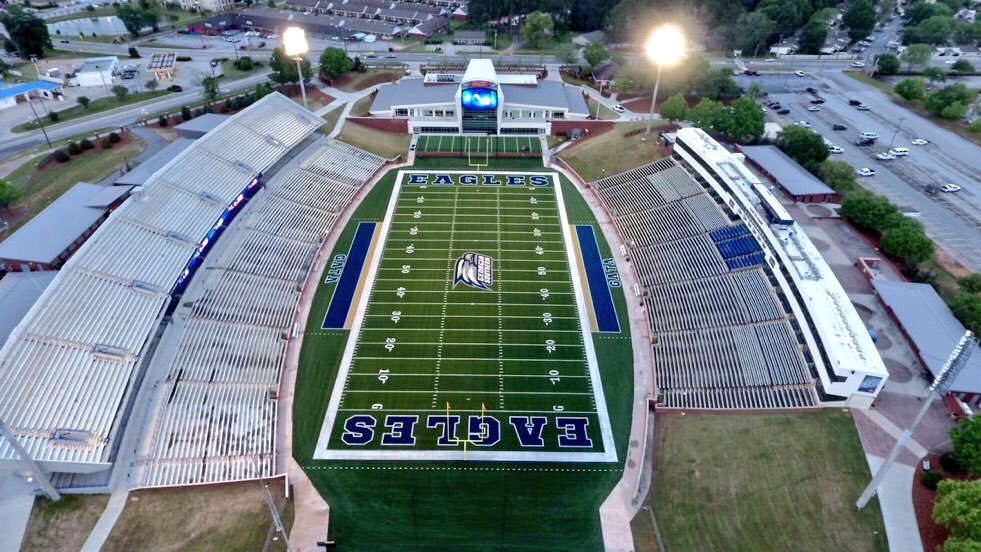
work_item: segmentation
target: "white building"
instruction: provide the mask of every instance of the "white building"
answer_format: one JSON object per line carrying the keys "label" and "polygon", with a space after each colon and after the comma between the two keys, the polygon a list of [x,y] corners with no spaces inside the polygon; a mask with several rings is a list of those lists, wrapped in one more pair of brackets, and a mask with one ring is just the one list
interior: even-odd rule
{"label": "white building", "polygon": [[179,2],[181,9],[188,10],[196,8],[200,11],[205,10],[213,12],[222,12],[231,10],[235,5],[233,0],[181,0]]}
{"label": "white building", "polygon": [[415,133],[539,134],[553,134],[553,122],[587,120],[589,112],[581,91],[558,81],[542,81],[532,74],[497,74],[490,59],[473,59],[463,74],[430,72],[423,78],[408,78],[381,88],[370,109],[371,116],[408,119],[408,131]]}
{"label": "white building", "polygon": [[78,86],[86,87],[95,86],[112,86],[113,75],[118,71],[118,58],[114,56],[106,56],[108,57],[91,58],[85,59],[83,65],[75,68],[75,76]]}

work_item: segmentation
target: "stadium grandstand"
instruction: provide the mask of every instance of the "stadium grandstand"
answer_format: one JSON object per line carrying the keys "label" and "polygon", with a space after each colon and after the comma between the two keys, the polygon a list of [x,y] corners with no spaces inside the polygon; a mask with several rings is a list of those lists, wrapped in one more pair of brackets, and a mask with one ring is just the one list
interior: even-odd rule
{"label": "stadium grandstand", "polygon": [[[784,210],[775,217],[763,207],[775,212],[780,204],[771,196],[753,201],[741,185],[757,180],[736,158],[697,128],[679,130],[674,157],[591,183],[614,219],[627,246],[641,285],[652,332],[659,406],[673,408],[756,409],[812,407],[823,400],[868,406],[880,388],[887,374],[866,330],[824,261]],[[770,193],[762,186],[750,190],[754,193]],[[801,274],[820,288],[807,287]],[[816,317],[823,317],[821,325],[813,323]]]}
{"label": "stadium grandstand", "polygon": [[257,197],[230,229],[228,235],[206,264],[206,273],[185,294],[150,368],[150,375],[159,374],[137,457],[132,460],[131,484],[140,487],[211,483],[272,476],[277,472],[275,449],[280,377],[300,291],[317,252],[341,211],[360,188],[383,164],[383,159],[338,142],[319,139],[297,156],[298,164],[282,168],[266,185],[267,193]]}
{"label": "stadium grandstand", "polygon": [[[169,313],[211,246],[248,199],[257,192],[262,178],[324,122],[279,94],[271,94],[237,114],[177,155],[131,195],[67,262],[0,351],[0,418],[42,470],[55,473],[54,480],[69,484],[73,474],[107,473],[112,464],[159,332],[169,323]],[[19,457],[9,442],[0,443],[0,462],[13,465]]]}

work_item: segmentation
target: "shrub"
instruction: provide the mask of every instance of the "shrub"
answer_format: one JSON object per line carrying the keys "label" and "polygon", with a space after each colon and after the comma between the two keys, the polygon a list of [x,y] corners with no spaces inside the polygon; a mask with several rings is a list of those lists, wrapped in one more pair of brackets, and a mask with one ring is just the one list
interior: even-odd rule
{"label": "shrub", "polygon": [[944,454],[940,458],[940,464],[945,471],[952,474],[963,474],[964,470],[951,451]]}
{"label": "shrub", "polygon": [[100,141],[101,148],[104,149],[109,149],[112,147],[112,143],[107,139],[109,138],[102,138]]}
{"label": "shrub", "polygon": [[921,475],[920,479],[922,484],[931,490],[936,491],[939,482],[944,479],[942,474],[939,471],[931,470],[929,471],[924,471]]}
{"label": "shrub", "polygon": [[88,139],[84,138],[79,141],[79,145],[82,150],[90,150],[94,148],[94,144]]}
{"label": "shrub", "polygon": [[160,127],[167,127],[168,125],[168,121],[166,116],[162,114],[159,118],[158,123]]}
{"label": "shrub", "polygon": [[109,141],[114,144],[120,142],[121,138],[119,134],[115,132],[111,132],[108,136]]}
{"label": "shrub", "polygon": [[68,143],[67,148],[69,154],[73,155],[77,155],[83,152],[79,144],[73,141]]}
{"label": "shrub", "polygon": [[183,106],[181,109],[181,117],[183,121],[188,121],[192,118],[192,114],[190,108],[187,106]]}
{"label": "shrub", "polygon": [[194,114],[195,117],[199,117],[205,114],[206,112],[204,108],[203,107],[199,107],[195,109]]}
{"label": "shrub", "polygon": [[58,121],[60,117],[59,113],[55,111],[51,111],[48,115],[50,120],[53,122],[57,122]]}
{"label": "shrub", "polygon": [[62,149],[57,149],[52,153],[52,157],[57,161],[61,163],[67,162],[71,159],[68,153]]}
{"label": "shrub", "polygon": [[981,119],[977,119],[973,121],[968,125],[968,130],[972,133],[981,133]]}

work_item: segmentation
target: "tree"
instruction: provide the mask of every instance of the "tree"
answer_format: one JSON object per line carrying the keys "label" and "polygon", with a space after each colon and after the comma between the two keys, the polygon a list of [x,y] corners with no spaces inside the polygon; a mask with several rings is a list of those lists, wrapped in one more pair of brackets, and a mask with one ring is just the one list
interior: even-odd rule
{"label": "tree", "polygon": [[128,49],[128,54],[130,58],[136,59],[141,58],[141,56],[138,52],[137,48],[130,46]]}
{"label": "tree", "polygon": [[914,44],[909,46],[900,54],[899,59],[903,62],[907,64],[907,72],[912,71],[914,67],[926,65],[929,61],[932,55],[932,48],[926,44]]}
{"label": "tree", "polygon": [[817,18],[812,18],[802,29],[798,45],[801,53],[806,54],[818,54],[823,47],[828,34],[828,27],[826,23]]}
{"label": "tree", "polygon": [[842,217],[861,228],[869,230],[880,230],[895,225],[894,220],[899,214],[897,209],[885,197],[866,191],[858,191],[845,196],[841,204],[840,213]]}
{"label": "tree", "polygon": [[[116,15],[123,23],[127,30],[133,38],[138,38],[142,29],[147,26],[152,26],[156,24],[156,16],[149,13],[136,3],[131,2],[129,3],[121,4],[115,8]],[[150,17],[153,17],[153,23],[150,22]]]}
{"label": "tree", "polygon": [[8,5],[5,11],[0,11],[0,23],[6,28],[10,41],[18,55],[23,58],[29,58],[30,56],[43,57],[45,48],[51,48],[52,45],[46,24],[43,20],[32,14],[24,11],[19,5]]}
{"label": "tree", "polygon": [[730,27],[730,43],[733,49],[739,50],[745,55],[754,54],[761,48],[765,48],[767,39],[774,31],[776,23],[764,13],[759,11],[753,11],[739,16],[734,25]]}
{"label": "tree", "polygon": [[962,324],[977,335],[981,334],[981,295],[964,292],[962,291],[956,295],[949,305],[953,313]]}
{"label": "tree", "polygon": [[756,141],[763,134],[765,126],[765,115],[759,104],[754,100],[743,97],[732,101],[728,109],[728,113],[722,119],[718,130],[732,140],[743,143]]}
{"label": "tree", "polygon": [[12,183],[4,179],[0,179],[0,206],[6,209],[10,213],[10,207],[16,203],[21,198],[21,193],[19,189],[15,187]]}
{"label": "tree", "polygon": [[971,293],[981,294],[981,273],[974,273],[970,275],[962,278],[958,280],[961,290]]}
{"label": "tree", "polygon": [[949,108],[954,107],[954,111],[947,110],[951,117],[945,117],[953,120],[963,117],[963,113],[960,117],[953,117],[955,111],[959,111],[963,108],[959,106],[955,107],[956,104],[963,104],[967,106],[974,101],[976,94],[961,83],[955,83],[933,92],[928,95],[924,100],[923,104],[926,109],[932,113],[943,116],[943,112]]}
{"label": "tree", "polygon": [[[282,48],[275,48],[272,53],[269,65],[272,70],[271,79],[275,82],[282,84],[289,83],[297,83],[301,76],[298,74],[295,59],[287,56]],[[302,69],[302,75],[304,82],[308,82],[312,77],[312,69],[310,61],[304,56],[300,56],[300,61]]]}
{"label": "tree", "polygon": [[745,95],[747,97],[754,100],[758,100],[767,96],[768,93],[765,90],[759,83],[753,81],[747,89]]}
{"label": "tree", "polygon": [[254,66],[254,62],[250,56],[241,56],[234,62],[234,66],[238,69],[242,71],[251,71]]}
{"label": "tree", "polygon": [[219,84],[217,78],[210,76],[202,78],[202,85],[204,88],[204,94],[207,99],[213,102],[218,100],[221,95]]}
{"label": "tree", "polygon": [[707,98],[704,98],[694,107],[688,110],[687,117],[693,126],[697,127],[710,132],[717,130],[721,122],[725,116],[725,110],[722,104]]}
{"label": "tree", "polygon": [[818,164],[826,160],[829,154],[828,147],[821,136],[811,130],[796,126],[790,126],[779,132],[776,143],[781,150],[808,170],[814,172]]}
{"label": "tree", "polygon": [[703,97],[718,101],[728,100],[739,97],[741,94],[738,84],[733,80],[729,69],[719,69],[710,72],[696,84],[696,89],[699,95]]}
{"label": "tree", "polygon": [[116,97],[118,102],[122,102],[129,93],[129,89],[122,85],[115,85],[111,87],[111,91]]}
{"label": "tree", "polygon": [[853,41],[857,41],[862,39],[870,34],[874,28],[876,20],[875,8],[870,0],[852,0],[848,3],[848,7],[843,16],[842,21],[843,25],[848,29],[849,38]]}
{"label": "tree", "polygon": [[319,61],[319,69],[320,75],[329,78],[333,78],[352,70],[354,66],[353,62],[341,48],[333,47],[327,47],[321,55]]}
{"label": "tree", "polygon": [[940,2],[930,3],[923,1],[909,3],[905,10],[905,15],[909,20],[909,26],[914,27],[927,19],[937,16],[952,16],[953,12],[950,7]]}
{"label": "tree", "polygon": [[633,91],[650,88],[654,85],[654,80],[650,66],[643,62],[639,62],[626,65],[622,67],[615,77],[613,87],[620,93]]}
{"label": "tree", "polygon": [[159,85],[159,81],[156,79],[151,79],[146,82],[144,86],[151,92],[157,89]]}
{"label": "tree", "polygon": [[527,41],[529,47],[533,49],[539,48],[548,39],[553,36],[554,28],[554,22],[551,14],[539,11],[535,11],[526,16],[523,23],[522,34],[523,38]]}
{"label": "tree", "polygon": [[922,74],[932,85],[935,82],[942,82],[946,81],[947,76],[943,69],[935,67],[927,67],[923,69]]}
{"label": "tree", "polygon": [[267,4],[266,2],[268,8],[276,8],[276,4],[275,0],[267,0]]}
{"label": "tree", "polygon": [[90,103],[90,99],[86,96],[79,96],[77,99],[78,104],[82,106],[84,109],[88,109]]}
{"label": "tree", "polygon": [[965,73],[970,73],[974,71],[974,66],[968,60],[964,59],[958,59],[950,68],[952,72]]}
{"label": "tree", "polygon": [[921,225],[913,220],[905,217],[893,227],[885,230],[880,241],[879,245],[882,252],[910,264],[917,264],[932,258],[934,251],[934,244],[925,234]]}
{"label": "tree", "polygon": [[972,541],[981,545],[981,487],[981,480],[966,481],[946,480],[938,484],[937,495],[932,514],[933,520],[938,524],[947,528],[954,539]]}
{"label": "tree", "polygon": [[839,194],[847,194],[857,189],[856,176],[854,167],[847,162],[828,159],[819,164],[817,174],[820,179]]}
{"label": "tree", "polygon": [[[954,459],[969,473],[973,475],[981,475],[981,418],[975,417],[963,421],[951,428],[950,433]],[[976,278],[980,286],[981,280]]]}
{"label": "tree", "polygon": [[579,54],[575,46],[571,43],[562,43],[556,48],[555,54],[558,60],[565,64],[572,64],[578,61]]}
{"label": "tree", "polygon": [[953,17],[944,15],[939,15],[928,18],[911,29],[907,29],[904,38],[912,42],[917,42],[931,44],[943,44],[948,40],[954,29],[955,21]]}
{"label": "tree", "polygon": [[894,88],[895,92],[906,99],[912,101],[922,99],[925,93],[925,84],[923,78],[912,78],[910,79],[905,79],[899,83]]}
{"label": "tree", "polygon": [[660,107],[660,116],[664,119],[673,122],[681,121],[686,119],[688,108],[687,103],[681,94],[677,94],[670,97],[663,102]]}
{"label": "tree", "polygon": [[894,75],[899,71],[900,67],[899,59],[894,54],[881,54],[876,57],[876,65],[878,73],[885,75]]}
{"label": "tree", "polygon": [[609,53],[606,47],[602,43],[596,42],[592,42],[583,48],[583,56],[585,60],[589,65],[591,69],[596,67],[605,60],[609,58]]}

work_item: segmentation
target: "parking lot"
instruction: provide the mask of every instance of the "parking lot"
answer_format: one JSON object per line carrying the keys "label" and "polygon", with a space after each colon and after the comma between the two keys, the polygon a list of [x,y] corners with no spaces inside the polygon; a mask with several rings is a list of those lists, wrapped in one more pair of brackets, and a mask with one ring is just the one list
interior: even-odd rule
{"label": "parking lot", "polygon": [[[741,85],[757,82],[790,113],[782,116],[768,110],[768,118],[784,126],[807,120],[813,130],[845,150],[832,158],[851,162],[857,169],[868,168],[877,171],[875,176],[858,178],[860,184],[885,196],[898,206],[910,206],[921,212],[920,220],[933,238],[972,271],[981,270],[981,189],[976,176],[981,173],[981,150],[973,144],[893,103],[878,91],[860,85],[841,73],[827,72],[819,78],[807,73],[803,78],[791,74],[765,74],[753,78],[740,77]],[[909,155],[885,161],[876,158],[877,154],[887,151],[891,146],[909,148]],[[878,136],[877,143],[862,148],[855,144],[861,132],[875,132]],[[963,188],[955,193],[927,193],[927,186],[941,187],[945,184],[955,184]],[[806,110],[814,96],[805,90],[813,87],[824,101],[817,113]],[[849,105],[849,100],[859,101],[871,107],[867,112]],[[926,139],[930,143],[922,146],[911,145],[914,138]],[[835,124],[845,126],[847,130],[833,131]]]}

